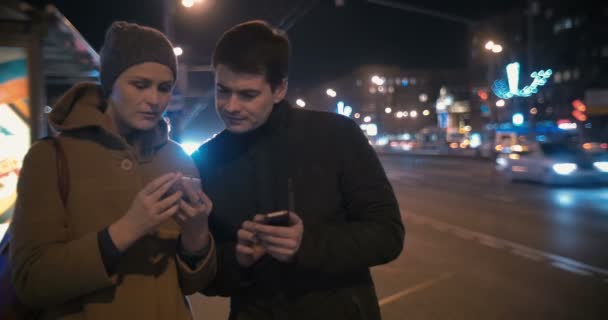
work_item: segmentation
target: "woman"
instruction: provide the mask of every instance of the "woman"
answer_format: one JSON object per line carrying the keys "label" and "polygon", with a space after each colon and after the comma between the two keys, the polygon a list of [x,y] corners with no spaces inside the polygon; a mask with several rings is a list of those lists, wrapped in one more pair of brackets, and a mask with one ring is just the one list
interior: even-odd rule
{"label": "woman", "polygon": [[50,141],[41,141],[33,146],[25,158],[18,187],[18,199],[12,227],[11,257],[15,290],[24,303],[41,310],[42,319],[191,319],[185,296],[205,288],[215,275],[216,263],[214,244],[208,230],[207,218],[213,206],[206,195],[187,184],[181,183],[183,176],[198,177],[197,170],[192,161],[175,142],[168,139],[168,130],[162,115],[168,104],[176,76],[176,60],[170,41],[157,30],[124,22],[115,22],[108,30],[101,53],[101,88],[92,83],[82,83],[69,90],[54,107],[50,115],[50,124],[61,133],[60,142],[66,153],[70,179],[69,197],[64,206],[56,186],[59,178],[55,166],[56,153]]}

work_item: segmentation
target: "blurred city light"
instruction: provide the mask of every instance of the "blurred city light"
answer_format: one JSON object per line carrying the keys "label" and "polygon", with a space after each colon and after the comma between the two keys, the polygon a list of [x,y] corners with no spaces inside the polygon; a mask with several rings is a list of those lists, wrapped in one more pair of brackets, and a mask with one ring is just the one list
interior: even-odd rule
{"label": "blurred city light", "polygon": [[524,122],[524,117],[522,113],[515,113],[512,117],[512,121],[515,126],[521,126]]}
{"label": "blurred city light", "polygon": [[423,103],[427,102],[428,100],[428,95],[423,93],[424,94],[420,94],[419,97],[419,101]]}
{"label": "blurred city light", "polygon": [[337,96],[337,92],[334,90],[330,88],[331,89],[327,89],[326,92],[326,94],[331,97],[332,97],[332,98]]}
{"label": "blurred city light", "polygon": [[493,46],[491,50],[495,53],[499,53],[503,51],[503,47],[500,45],[497,44]]}
{"label": "blurred city light", "polygon": [[367,127],[367,135],[372,136],[376,136],[378,133],[378,129],[376,124],[370,123]]}
{"label": "blurred city light", "polygon": [[361,115],[359,114],[361,113],[355,113],[354,116],[354,118],[359,119]]}
{"label": "blurred city light", "polygon": [[195,2],[194,0],[182,0],[182,2],[181,2],[183,6],[187,8],[192,8],[190,7],[194,6]]}
{"label": "blurred city light", "polygon": [[183,49],[180,47],[174,47],[173,49],[175,56],[181,56],[183,53]]}
{"label": "blurred city light", "polygon": [[372,83],[377,84],[375,85],[381,86],[385,83],[385,79],[380,77],[376,75],[374,75],[371,79]]}
{"label": "blurred city light", "polygon": [[350,117],[350,114],[351,116],[353,110],[352,107],[348,106],[345,106],[342,114],[345,116]]}
{"label": "blurred city light", "polygon": [[403,113],[402,111],[398,111],[397,113],[396,111],[396,117],[399,118],[403,118]]}
{"label": "blurred city light", "polygon": [[477,148],[482,145],[481,134],[477,133],[473,133],[472,135],[471,133],[470,144],[471,148]]}
{"label": "blurred city light", "polygon": [[577,129],[577,125],[576,123],[568,122],[561,122],[563,123],[558,123],[558,128],[564,130],[575,130]]}
{"label": "blurred city light", "polygon": [[418,112],[414,110],[415,111],[411,111],[410,113],[410,117],[415,118],[418,116]]}
{"label": "blurred city light", "polygon": [[530,110],[530,114],[535,115],[538,113],[538,109],[534,107],[535,108],[531,108]]}
{"label": "blurred city light", "polygon": [[306,105],[305,101],[301,99],[297,99],[296,102],[296,104],[300,107],[304,108]]}
{"label": "blurred city light", "polygon": [[180,144],[180,145],[185,152],[189,155],[190,155],[198,149],[201,144],[199,143],[191,142],[187,141]]}
{"label": "blurred city light", "polygon": [[594,167],[599,170],[603,172],[608,172],[608,161],[602,161],[600,162],[594,162]]}
{"label": "blurred city light", "polygon": [[386,107],[385,109],[385,113],[390,114],[392,111],[393,110],[389,107]]}
{"label": "blurred city light", "polygon": [[520,68],[520,64],[517,62],[509,64],[508,64],[506,68],[507,72],[509,88],[509,92],[515,95],[518,91],[519,82]]}
{"label": "blurred city light", "polygon": [[496,106],[499,107],[504,107],[505,105],[505,100],[499,99],[501,100],[496,101]]}
{"label": "blurred city light", "polygon": [[545,85],[548,79],[553,73],[552,69],[542,70],[534,72],[530,75],[533,79],[532,83],[520,90],[513,92],[515,79],[519,83],[519,64],[518,62],[507,65],[507,70],[509,85],[506,84],[504,80],[499,80],[495,81],[492,87],[493,92],[500,98],[505,99],[509,99],[515,96],[524,97],[528,97],[538,92],[538,88]]}
{"label": "blurred city light", "polygon": [[371,121],[371,117],[370,116],[366,116],[365,118],[364,116],[364,122],[369,123]]}
{"label": "blurred city light", "polygon": [[494,42],[492,41],[488,41],[485,45],[485,49],[489,50],[493,50],[492,49],[494,46]]}
{"label": "blurred city light", "polygon": [[424,110],[423,113],[424,116],[429,116],[430,115],[430,111],[428,110]]}
{"label": "blurred city light", "polygon": [[572,173],[577,170],[577,165],[574,163],[557,163],[559,164],[554,164],[552,167],[554,171],[558,174],[563,175],[568,175]]}

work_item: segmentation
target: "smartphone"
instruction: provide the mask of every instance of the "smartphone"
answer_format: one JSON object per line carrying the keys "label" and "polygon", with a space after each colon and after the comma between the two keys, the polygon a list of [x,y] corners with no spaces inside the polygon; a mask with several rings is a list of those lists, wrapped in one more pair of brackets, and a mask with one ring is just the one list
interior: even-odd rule
{"label": "smartphone", "polygon": [[268,225],[279,226],[288,226],[289,222],[289,211],[285,210],[281,210],[283,211],[278,211],[266,214],[263,223]]}
{"label": "smartphone", "polygon": [[182,194],[182,199],[189,202],[193,202],[188,195],[188,190],[195,192],[202,191],[201,180],[198,178],[183,176],[180,180],[175,182],[167,192],[165,196],[169,196],[175,193],[175,192],[182,191],[183,195]]}

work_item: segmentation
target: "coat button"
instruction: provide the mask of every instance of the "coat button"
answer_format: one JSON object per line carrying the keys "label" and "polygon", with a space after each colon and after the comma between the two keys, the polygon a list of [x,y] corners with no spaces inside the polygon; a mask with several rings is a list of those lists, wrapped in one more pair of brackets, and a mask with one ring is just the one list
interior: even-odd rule
{"label": "coat button", "polygon": [[132,169],[133,167],[133,162],[129,159],[123,159],[121,163],[121,168],[126,171],[128,171]]}

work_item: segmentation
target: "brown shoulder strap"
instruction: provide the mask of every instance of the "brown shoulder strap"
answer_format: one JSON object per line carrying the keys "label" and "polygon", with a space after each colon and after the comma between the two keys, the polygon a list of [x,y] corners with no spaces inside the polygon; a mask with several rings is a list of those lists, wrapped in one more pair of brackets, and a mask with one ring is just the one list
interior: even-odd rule
{"label": "brown shoulder strap", "polygon": [[49,137],[55,149],[56,153],[56,167],[58,182],[58,186],[60,194],[61,199],[64,206],[66,206],[68,198],[70,191],[70,178],[68,165],[67,158],[59,137]]}

